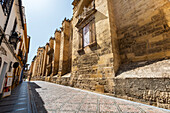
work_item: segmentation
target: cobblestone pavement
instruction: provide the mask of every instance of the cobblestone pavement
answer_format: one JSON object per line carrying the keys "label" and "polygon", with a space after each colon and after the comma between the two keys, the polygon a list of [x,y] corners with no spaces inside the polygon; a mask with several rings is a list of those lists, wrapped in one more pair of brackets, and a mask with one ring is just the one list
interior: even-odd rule
{"label": "cobblestone pavement", "polygon": [[35,81],[37,82],[31,82],[30,84],[32,92],[34,96],[35,102],[37,106],[38,111],[41,113],[49,112],[50,113],[170,113],[170,110],[163,109],[138,103],[125,100],[108,96],[103,95],[82,90],[64,86],[59,85],[51,83],[39,81]]}
{"label": "cobblestone pavement", "polygon": [[27,82],[23,82],[23,83],[16,87],[12,92],[11,96],[4,98],[0,100],[0,113],[31,113],[30,100],[28,90],[28,86]]}

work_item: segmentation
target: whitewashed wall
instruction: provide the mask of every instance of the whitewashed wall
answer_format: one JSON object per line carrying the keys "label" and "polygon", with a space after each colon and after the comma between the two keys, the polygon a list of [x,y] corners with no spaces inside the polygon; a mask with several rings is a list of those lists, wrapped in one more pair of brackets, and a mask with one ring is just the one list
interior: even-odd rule
{"label": "whitewashed wall", "polygon": [[6,15],[5,17],[1,4],[0,7],[0,25],[3,29],[5,24],[6,19]]}
{"label": "whitewashed wall", "polygon": [[[7,64],[7,68],[6,72],[8,73],[8,76],[12,76],[13,72],[13,67],[11,71],[12,72],[8,72],[11,60],[13,64],[14,63],[18,61],[13,57],[13,56],[9,49],[8,48],[5,43],[1,43],[3,44],[1,45],[7,52],[7,56],[1,54],[0,57],[1,55],[2,60],[2,64],[0,68],[0,72],[1,72],[4,62],[8,63]],[[0,93],[2,93],[2,87],[0,87]],[[4,81],[5,81],[5,80],[4,79]]]}

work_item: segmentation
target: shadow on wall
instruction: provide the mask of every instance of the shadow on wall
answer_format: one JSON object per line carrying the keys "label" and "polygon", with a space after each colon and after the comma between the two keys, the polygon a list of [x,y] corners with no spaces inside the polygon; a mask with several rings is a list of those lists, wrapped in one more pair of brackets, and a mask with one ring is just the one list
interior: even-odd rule
{"label": "shadow on wall", "polygon": [[44,102],[39,94],[36,90],[36,89],[41,88],[40,86],[35,83],[31,82],[29,82],[29,83],[31,90],[34,101],[35,102],[36,108],[38,112],[39,113],[47,113],[47,111],[44,106]]}

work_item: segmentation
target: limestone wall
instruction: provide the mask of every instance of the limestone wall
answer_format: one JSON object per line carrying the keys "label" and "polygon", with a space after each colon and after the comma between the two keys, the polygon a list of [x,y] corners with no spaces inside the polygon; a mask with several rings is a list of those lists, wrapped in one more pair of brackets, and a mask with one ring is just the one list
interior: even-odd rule
{"label": "limestone wall", "polygon": [[44,57],[44,47],[40,47],[39,49],[38,47],[37,55],[36,60],[37,58],[37,73],[35,73],[39,76],[43,75],[42,74],[42,70]]}
{"label": "limestone wall", "polygon": [[46,76],[46,72],[47,60],[47,54],[49,46],[48,42],[45,46],[44,55],[43,65],[42,70],[42,76]]}
{"label": "limestone wall", "polygon": [[36,72],[37,74],[37,59],[35,57],[34,62],[33,68],[32,77],[33,77],[37,76]]}
{"label": "limestone wall", "polygon": [[59,67],[59,74],[60,76],[68,73],[71,71],[70,68],[69,56],[70,54],[68,53],[72,52],[68,50],[70,50],[70,42],[69,44],[70,38],[70,27],[71,29],[70,25],[71,25],[69,20],[66,20],[66,18],[63,22],[62,26],[61,37],[60,52]]}
{"label": "limestone wall", "polygon": [[60,50],[61,36],[61,32],[60,31],[56,31],[55,34],[55,42],[54,55],[54,59],[53,72],[54,75],[57,75],[59,70],[59,64]]}
{"label": "limestone wall", "polygon": [[125,0],[113,0],[114,14],[116,16],[114,16],[117,28],[118,42],[119,47],[120,51],[119,51],[121,58],[121,62],[124,63],[129,63],[138,61],[153,60],[161,59],[170,57],[170,8],[170,4],[169,0],[144,0],[146,1],[140,0],[131,1]]}
{"label": "limestone wall", "polygon": [[[113,58],[112,46],[111,37],[110,26],[109,21],[108,4],[107,0],[96,0],[95,3],[95,7],[97,11],[94,15],[95,15],[95,20],[96,36],[97,44],[92,46],[86,46],[83,50],[82,52],[78,52],[79,48],[79,41],[80,41],[78,29],[74,26],[76,25],[78,21],[77,14],[79,7],[83,7],[80,4],[74,8],[73,17],[73,22],[72,20],[73,26],[73,41],[72,45],[73,49],[72,48],[73,53],[72,58],[72,75],[70,83],[72,86],[81,88],[89,90],[98,90],[99,88],[106,92],[112,92],[113,81],[114,80],[110,79],[114,77]],[[102,80],[107,84],[103,84],[102,82],[98,82]]]}
{"label": "limestone wall", "polygon": [[145,103],[147,103],[151,105],[155,105],[155,106],[167,109],[170,109],[170,79],[168,78],[128,78],[124,79],[118,78],[114,80],[116,85],[115,86],[115,95],[119,97],[135,101],[139,101]]}
{"label": "limestone wall", "polygon": [[72,70],[72,50],[73,46],[72,48],[73,36],[73,29],[72,20],[70,23],[70,29],[69,42],[69,48],[68,53],[69,51],[68,57],[69,55],[68,62],[68,72],[70,73]]}
{"label": "limestone wall", "polygon": [[52,68],[53,54],[54,40],[54,38],[50,38],[49,43],[48,49],[47,52],[47,60],[46,65],[47,63],[46,68],[46,77],[49,76],[53,76],[52,73]]}

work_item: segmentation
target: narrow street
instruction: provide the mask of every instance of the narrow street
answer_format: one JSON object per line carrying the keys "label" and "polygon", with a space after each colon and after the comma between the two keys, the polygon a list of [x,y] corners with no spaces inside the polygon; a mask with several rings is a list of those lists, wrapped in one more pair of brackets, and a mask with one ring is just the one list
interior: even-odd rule
{"label": "narrow street", "polygon": [[73,88],[69,87],[41,81],[37,81],[33,82],[24,82],[13,90],[12,95],[8,97],[1,100],[0,101],[0,113],[37,113],[35,112],[42,113],[170,113],[170,110],[163,109],[138,103],[125,100],[113,97],[103,95],[91,92]]}
{"label": "narrow street", "polygon": [[38,81],[30,83],[31,91],[33,95],[37,109],[38,113],[44,113],[48,112],[49,113],[116,113],[164,113],[170,113],[170,111],[168,110],[163,109],[146,105],[121,99],[103,95],[82,90],[69,87],[46,82]]}
{"label": "narrow street", "polygon": [[170,0],[49,0],[0,0],[0,113],[170,113]]}

